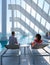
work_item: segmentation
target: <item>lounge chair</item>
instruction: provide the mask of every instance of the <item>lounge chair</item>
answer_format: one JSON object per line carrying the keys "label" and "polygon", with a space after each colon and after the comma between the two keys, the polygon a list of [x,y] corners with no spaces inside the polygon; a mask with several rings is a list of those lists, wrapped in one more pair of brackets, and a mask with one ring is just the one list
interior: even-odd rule
{"label": "lounge chair", "polygon": [[8,55],[5,55],[8,49],[13,49],[11,50],[16,49],[18,49],[19,52],[16,54],[16,57],[19,56],[19,65],[20,63],[20,54],[21,56],[20,49],[20,45],[18,44],[16,45],[5,45],[5,46],[7,50],[5,50],[5,51],[1,56],[1,65],[3,65],[3,57],[15,57],[15,55],[9,56],[11,55],[6,56]]}
{"label": "lounge chair", "polygon": [[49,45],[50,44],[37,44],[33,47],[31,46],[32,49],[38,49],[43,48]]}
{"label": "lounge chair", "polygon": [[19,49],[20,47],[20,45],[16,44],[18,45],[6,45],[4,46],[8,49]]}
{"label": "lounge chair", "polygon": [[[42,44],[36,44],[33,48],[32,45],[30,50],[33,60],[33,65],[36,65],[36,62],[34,61],[38,61],[37,58],[39,57],[43,57],[47,56],[50,57],[50,53],[44,48],[50,44],[46,44],[44,43]],[[39,53],[37,49],[42,49],[46,52],[44,53],[40,52]],[[50,59],[49,58],[49,60],[50,60]]]}

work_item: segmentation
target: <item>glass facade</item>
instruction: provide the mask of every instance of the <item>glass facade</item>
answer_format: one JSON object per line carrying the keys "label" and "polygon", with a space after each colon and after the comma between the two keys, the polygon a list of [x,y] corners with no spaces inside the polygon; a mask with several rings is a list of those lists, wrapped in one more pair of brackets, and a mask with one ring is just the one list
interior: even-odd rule
{"label": "glass facade", "polygon": [[[46,0],[7,0],[7,33],[10,33],[11,32],[11,28],[12,28],[12,20],[10,21],[10,18],[12,18],[12,9],[11,8],[9,8],[9,4],[10,4],[10,6],[13,6],[14,5],[14,7],[13,7],[14,9],[13,10],[14,10],[14,30],[15,28],[19,28],[22,29],[25,33],[28,34],[32,32],[27,28],[29,26],[29,27],[31,27],[33,31],[33,33],[35,31],[36,33],[42,33],[43,34],[43,33],[46,33],[47,31],[50,31],[50,21],[49,21],[50,19],[49,18],[50,18],[50,4]],[[2,19],[2,14],[1,13],[2,13],[2,0],[0,0],[0,32],[2,32],[2,25],[1,24],[2,24],[2,20],[1,19]],[[24,23],[22,24],[22,22]],[[25,26],[24,24],[26,24]],[[40,25],[38,25],[39,23]],[[41,26],[40,28],[39,26]],[[41,13],[40,13],[41,10]],[[21,21],[21,24],[20,21]],[[44,28],[44,29],[41,28]],[[32,5],[34,5],[32,6]],[[38,10],[38,9],[40,9]],[[48,17],[48,19],[47,18]],[[17,19],[15,20],[15,19]],[[45,31],[44,30],[45,29]],[[30,1],[30,2],[29,1]],[[34,6],[34,7],[33,7]],[[14,8],[15,7],[15,8]],[[42,13],[42,14],[41,13]],[[21,21],[22,20],[22,21]],[[28,25],[28,26],[27,25]],[[16,31],[16,30],[15,30]],[[17,32],[18,32],[18,31]],[[41,31],[41,32],[40,32]]]}

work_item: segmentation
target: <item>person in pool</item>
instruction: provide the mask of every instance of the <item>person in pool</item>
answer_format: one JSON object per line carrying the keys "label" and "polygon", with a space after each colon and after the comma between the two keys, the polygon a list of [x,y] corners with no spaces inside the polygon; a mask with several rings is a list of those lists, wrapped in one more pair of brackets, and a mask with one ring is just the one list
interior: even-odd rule
{"label": "person in pool", "polygon": [[35,38],[33,42],[31,42],[31,45],[32,47],[37,44],[42,44],[41,35],[40,34],[36,34]]}

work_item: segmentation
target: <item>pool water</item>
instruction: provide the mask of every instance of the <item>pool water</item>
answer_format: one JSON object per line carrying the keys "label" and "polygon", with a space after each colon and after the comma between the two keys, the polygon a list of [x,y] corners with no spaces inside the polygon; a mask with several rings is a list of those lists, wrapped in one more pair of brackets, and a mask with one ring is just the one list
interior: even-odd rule
{"label": "pool water", "polygon": [[8,42],[9,41],[0,41],[0,51],[3,49]]}

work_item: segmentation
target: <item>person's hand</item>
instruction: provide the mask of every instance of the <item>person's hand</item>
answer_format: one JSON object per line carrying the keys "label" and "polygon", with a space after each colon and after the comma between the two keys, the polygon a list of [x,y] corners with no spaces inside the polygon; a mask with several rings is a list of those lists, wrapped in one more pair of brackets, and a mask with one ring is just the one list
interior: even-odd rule
{"label": "person's hand", "polygon": [[32,48],[35,44],[33,41],[31,44]]}

